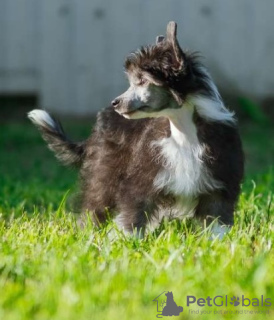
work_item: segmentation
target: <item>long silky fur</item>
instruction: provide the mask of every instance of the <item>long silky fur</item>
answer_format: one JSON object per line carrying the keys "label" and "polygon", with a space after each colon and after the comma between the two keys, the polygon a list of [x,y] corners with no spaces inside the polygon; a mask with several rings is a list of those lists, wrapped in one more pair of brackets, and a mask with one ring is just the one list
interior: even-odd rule
{"label": "long silky fur", "polygon": [[76,143],[71,141],[66,135],[64,131],[60,122],[52,117],[50,114],[43,110],[34,110],[28,113],[28,118],[32,121],[42,134],[43,139],[47,142],[49,149],[53,151],[58,160],[65,165],[70,166],[80,166],[82,162],[83,157],[85,148],[85,142],[80,142]]}
{"label": "long silky fur", "polygon": [[[170,22],[167,28],[167,38],[159,40],[157,44],[141,48],[127,58],[125,62],[125,68],[129,77],[138,78],[142,73],[152,79],[158,86],[156,91],[163,90],[164,95],[156,95],[160,100],[169,99],[170,104],[161,104],[159,108],[152,103],[144,109],[135,109],[132,115],[137,114],[135,119],[122,115],[131,110],[129,95],[122,94],[113,101],[113,105],[99,112],[93,133],[85,142],[77,143],[71,142],[66,136],[59,122],[55,120],[45,111],[37,110],[30,112],[28,116],[41,132],[49,147],[64,164],[80,166],[81,190],[81,212],[90,211],[95,224],[99,225],[112,216],[124,230],[131,232],[136,229],[143,234],[148,222],[160,221],[162,217],[175,217],[194,216],[202,220],[211,221],[218,218],[225,225],[233,225],[233,213],[240,191],[240,186],[243,176],[243,154],[241,142],[233,113],[226,108],[212,79],[200,62],[197,56],[181,50],[176,39],[176,23]],[[175,128],[173,120],[182,122]],[[134,88],[134,79],[129,88]]]}

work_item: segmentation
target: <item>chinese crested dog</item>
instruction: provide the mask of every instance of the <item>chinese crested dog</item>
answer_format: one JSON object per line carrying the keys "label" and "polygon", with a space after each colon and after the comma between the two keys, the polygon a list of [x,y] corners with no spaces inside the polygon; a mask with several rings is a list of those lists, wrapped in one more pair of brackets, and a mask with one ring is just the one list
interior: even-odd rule
{"label": "chinese crested dog", "polygon": [[99,113],[92,135],[85,141],[78,143],[70,141],[66,136],[60,123],[43,110],[33,110],[27,115],[41,132],[43,137],[60,161],[67,165],[74,165],[80,167],[81,189],[81,210],[90,212],[95,224],[100,225],[105,222],[110,215],[122,229],[130,233],[135,232],[142,235],[148,225],[155,225],[164,217],[176,218],[195,217],[209,223],[215,221],[215,232],[222,233],[222,226],[231,226],[233,222],[233,214],[240,191],[240,185],[243,175],[243,155],[241,142],[235,121],[234,114],[225,107],[221,97],[211,77],[196,55],[181,49],[176,36],[176,22],[170,22],[167,26],[166,36],[157,37],[156,44],[144,47],[129,55],[125,62],[125,68],[129,83],[129,89],[112,101],[112,105]]}

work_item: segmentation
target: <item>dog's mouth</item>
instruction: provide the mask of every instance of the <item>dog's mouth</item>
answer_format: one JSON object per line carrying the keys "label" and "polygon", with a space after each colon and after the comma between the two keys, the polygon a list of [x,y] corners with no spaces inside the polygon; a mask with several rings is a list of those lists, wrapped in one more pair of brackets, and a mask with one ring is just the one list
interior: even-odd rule
{"label": "dog's mouth", "polygon": [[137,110],[132,110],[134,111],[120,112],[119,111],[120,115],[125,116],[129,116],[134,114]]}
{"label": "dog's mouth", "polygon": [[139,111],[141,111],[145,112],[150,110],[150,107],[146,105],[145,105],[143,106],[142,106],[137,109],[129,111],[124,112],[120,112],[121,115],[126,116],[130,116]]}

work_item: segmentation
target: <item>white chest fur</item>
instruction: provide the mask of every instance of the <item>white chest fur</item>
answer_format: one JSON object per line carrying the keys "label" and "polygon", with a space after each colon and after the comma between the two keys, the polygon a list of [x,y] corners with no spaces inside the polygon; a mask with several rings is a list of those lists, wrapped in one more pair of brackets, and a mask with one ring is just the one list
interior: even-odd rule
{"label": "white chest fur", "polygon": [[171,137],[152,143],[160,148],[160,159],[163,167],[154,180],[154,187],[159,190],[165,190],[173,194],[179,198],[184,197],[196,198],[198,194],[220,187],[219,183],[213,179],[210,173],[206,169],[203,163],[202,158],[204,147],[199,143],[195,125],[192,120],[193,110],[192,106],[185,106],[180,109],[168,109],[167,115],[170,120]]}

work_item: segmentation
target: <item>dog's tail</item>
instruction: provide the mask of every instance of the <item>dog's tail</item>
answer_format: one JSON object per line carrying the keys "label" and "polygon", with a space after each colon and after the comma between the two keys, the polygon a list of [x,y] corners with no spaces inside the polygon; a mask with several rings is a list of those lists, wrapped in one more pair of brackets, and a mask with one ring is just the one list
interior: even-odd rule
{"label": "dog's tail", "polygon": [[43,138],[47,143],[50,149],[54,152],[56,156],[62,163],[66,165],[70,165],[79,166],[82,162],[84,154],[85,146],[85,142],[75,143],[70,141],[65,134],[63,129],[61,123],[52,117],[45,111],[36,109],[28,113],[28,117],[38,128],[41,133]]}

